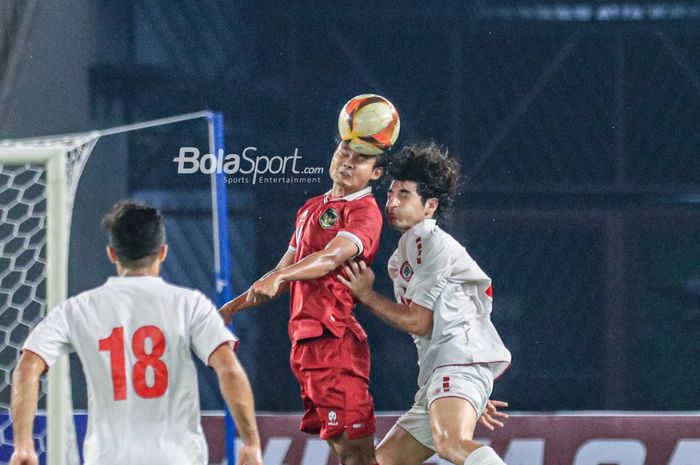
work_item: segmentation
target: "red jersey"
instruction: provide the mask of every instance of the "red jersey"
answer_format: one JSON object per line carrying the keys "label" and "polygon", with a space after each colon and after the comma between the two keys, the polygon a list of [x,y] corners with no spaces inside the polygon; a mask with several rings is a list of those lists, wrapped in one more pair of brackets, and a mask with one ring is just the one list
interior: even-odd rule
{"label": "red jersey", "polygon": [[[361,258],[369,265],[373,260],[378,249],[382,222],[381,212],[371,192],[371,186],[343,198],[331,199],[330,192],[309,199],[298,212],[294,232],[290,241],[289,250],[295,253],[295,263],[313,253],[324,249],[329,242],[338,235],[348,237],[358,245],[359,252],[356,258]],[[307,281],[291,281],[290,286],[291,299],[289,333],[292,342],[320,336],[324,327],[340,338],[347,327],[364,339],[366,335],[352,313],[354,299],[349,289],[337,280],[338,271],[334,271],[323,277]]]}

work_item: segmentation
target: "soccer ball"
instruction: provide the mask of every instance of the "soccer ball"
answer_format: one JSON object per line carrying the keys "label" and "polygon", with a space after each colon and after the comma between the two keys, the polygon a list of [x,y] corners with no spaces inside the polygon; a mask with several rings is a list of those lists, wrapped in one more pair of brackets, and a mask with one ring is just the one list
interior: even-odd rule
{"label": "soccer ball", "polygon": [[392,147],[398,137],[400,129],[400,122],[399,115],[392,103],[383,97],[373,94],[363,94],[353,98],[344,105],[339,115],[338,124],[339,133],[341,140],[348,143],[350,148],[361,154],[374,156],[378,155]]}

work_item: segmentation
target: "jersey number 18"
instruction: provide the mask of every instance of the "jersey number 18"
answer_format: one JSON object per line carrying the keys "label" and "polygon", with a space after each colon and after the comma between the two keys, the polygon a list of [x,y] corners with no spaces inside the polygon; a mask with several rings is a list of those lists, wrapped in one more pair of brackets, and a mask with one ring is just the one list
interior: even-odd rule
{"label": "jersey number 18", "polygon": [[[166,365],[160,358],[164,355],[166,344],[164,334],[157,326],[141,326],[134,334],[132,340],[132,347],[133,353],[137,360],[132,369],[132,380],[134,391],[142,398],[151,399],[160,397],[166,392],[168,385],[168,370]],[[99,351],[109,351],[110,357],[113,388],[115,402],[127,399],[126,378],[126,366],[124,342],[124,327],[115,327],[109,337],[99,340]],[[147,367],[151,367],[154,374],[153,379],[153,384],[149,386],[146,379]],[[151,353],[146,353],[146,339],[151,339]]]}

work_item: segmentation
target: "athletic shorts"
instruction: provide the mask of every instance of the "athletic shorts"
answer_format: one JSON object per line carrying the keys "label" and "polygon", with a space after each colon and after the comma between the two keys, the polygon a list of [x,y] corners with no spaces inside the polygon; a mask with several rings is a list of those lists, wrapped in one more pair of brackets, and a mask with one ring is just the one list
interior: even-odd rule
{"label": "athletic shorts", "polygon": [[369,392],[370,353],[366,338],[360,338],[348,328],[340,339],[327,331],[320,337],[296,342],[293,346],[290,359],[292,370],[301,387],[301,395],[305,410],[300,427],[302,431],[313,434],[320,434],[320,438],[327,440],[337,438],[345,432],[350,440],[372,435],[376,429],[373,400]]}
{"label": "athletic shorts", "polygon": [[488,366],[484,364],[449,366],[437,368],[426,383],[416,393],[414,405],[411,409],[399,418],[397,425],[404,429],[422,444],[432,450],[436,450],[430,426],[429,409],[432,402],[438,399],[448,397],[458,397],[466,400],[473,406],[479,416],[484,412],[493,388],[493,375]]}

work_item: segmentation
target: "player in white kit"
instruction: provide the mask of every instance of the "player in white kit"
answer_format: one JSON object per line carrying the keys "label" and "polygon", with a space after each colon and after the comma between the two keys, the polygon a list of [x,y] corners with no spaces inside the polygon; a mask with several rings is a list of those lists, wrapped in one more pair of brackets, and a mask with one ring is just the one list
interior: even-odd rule
{"label": "player in white kit", "polygon": [[119,203],[103,222],[111,240],[106,253],[116,267],[118,277],[110,277],[105,284],[69,299],[50,312],[33,330],[24,344],[22,356],[13,376],[11,405],[15,448],[10,465],[38,464],[31,433],[36,411],[40,376],[61,356],[74,351],[81,361],[88,388],[88,427],[83,448],[85,465],[208,465],[208,451],[200,420],[199,396],[196,371],[190,350],[217,373],[222,395],[232,412],[244,445],[239,454],[238,464],[262,465],[260,441],[255,418],[253,397],[247,377],[232,349],[238,341],[226,328],[211,301],[197,291],[169,284],[159,277],[160,267],[167,254],[163,217],[156,209],[135,203]]}
{"label": "player in white kit", "polygon": [[440,457],[457,465],[501,465],[505,464],[491,448],[473,440],[473,433],[478,419],[488,427],[503,426],[495,417],[507,417],[495,407],[508,405],[499,401],[489,401],[495,379],[510,366],[511,357],[490,319],[492,304],[491,280],[456,240],[437,225],[453,202],[459,178],[459,164],[435,143],[406,147],[396,155],[389,168],[392,180],[385,209],[391,225],[403,233],[388,265],[397,304],[371,290],[375,275],[363,262],[351,262],[344,268],[348,279],[343,280],[357,298],[375,314],[394,326],[412,334],[418,351],[419,364],[418,389],[413,407],[399,419],[377,448],[379,465],[419,465],[437,452]]}

